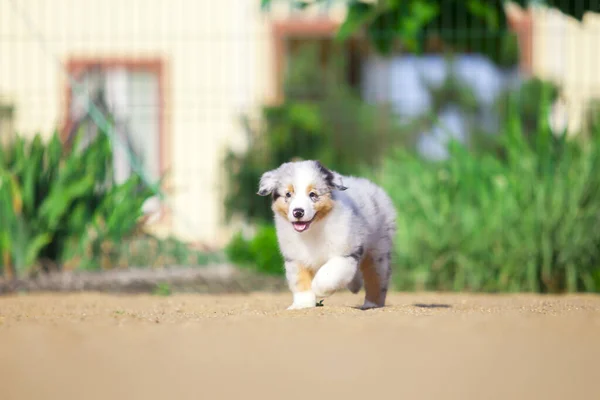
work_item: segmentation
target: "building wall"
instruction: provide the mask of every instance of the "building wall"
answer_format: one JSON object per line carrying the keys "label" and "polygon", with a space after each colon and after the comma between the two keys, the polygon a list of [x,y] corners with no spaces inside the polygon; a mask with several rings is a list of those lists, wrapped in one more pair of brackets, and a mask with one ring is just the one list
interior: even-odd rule
{"label": "building wall", "polygon": [[564,91],[560,109],[565,112],[569,130],[576,131],[582,127],[584,122],[583,118],[590,100],[596,98],[600,98],[600,36],[600,14],[587,13],[581,22],[562,14],[559,10],[542,7],[532,7],[531,11],[532,27],[532,51],[531,70],[533,74],[542,78],[553,80],[559,84]]}

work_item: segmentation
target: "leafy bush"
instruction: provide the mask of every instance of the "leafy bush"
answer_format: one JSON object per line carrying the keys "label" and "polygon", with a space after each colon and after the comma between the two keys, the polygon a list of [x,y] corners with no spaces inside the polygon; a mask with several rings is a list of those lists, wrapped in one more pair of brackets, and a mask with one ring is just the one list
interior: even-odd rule
{"label": "leafy bush", "polygon": [[502,157],[492,152],[469,152],[462,144],[452,143],[448,160],[436,163],[426,161],[414,154],[399,148],[387,159],[377,179],[390,194],[398,210],[398,233],[395,258],[395,282],[400,289],[440,290],[561,292],[566,291],[600,291],[600,177],[597,172],[600,165],[600,135],[595,134],[587,141],[567,139],[565,134],[554,135],[547,123],[549,93],[545,90],[545,100],[538,104],[536,131],[528,138],[524,129],[530,126],[517,109],[518,104],[512,102],[506,127],[498,142]]}
{"label": "leafy bush", "polygon": [[[516,90],[511,88],[507,90],[498,97],[496,104],[501,121],[509,121],[511,114],[517,114],[521,124],[521,128],[524,134],[528,138],[537,136],[540,129],[540,105],[542,101],[551,103],[558,99],[560,91],[560,87],[553,82],[534,77],[523,82]],[[541,123],[546,124],[546,120]]]}
{"label": "leafy bush", "polygon": [[67,263],[86,268],[99,268],[99,259],[108,243],[118,243],[136,233],[142,214],[142,205],[154,192],[143,184],[137,175],[131,176],[126,182],[116,185],[113,179],[111,146],[106,135],[100,134],[81,150],[77,140],[72,151],[65,150],[57,132],[46,145],[38,134],[29,142],[18,136],[10,145],[0,149],[0,261],[6,277],[29,274],[41,270],[59,269]]}
{"label": "leafy bush", "polygon": [[235,263],[241,266],[250,268],[260,273],[271,275],[284,275],[284,261],[280,252],[277,240],[275,228],[271,226],[264,225],[259,227],[252,239],[247,239],[240,233],[236,234],[225,249],[225,252],[231,262]]}

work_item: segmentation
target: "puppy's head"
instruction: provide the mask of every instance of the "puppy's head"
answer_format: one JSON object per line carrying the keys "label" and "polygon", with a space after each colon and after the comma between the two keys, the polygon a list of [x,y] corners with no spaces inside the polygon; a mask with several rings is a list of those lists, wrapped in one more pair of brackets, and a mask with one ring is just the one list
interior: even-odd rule
{"label": "puppy's head", "polygon": [[310,228],[311,224],[325,217],[334,207],[334,201],[332,197],[332,190],[346,190],[340,175],[322,165],[319,161],[310,160],[282,164],[279,168],[264,173],[260,180],[258,194],[262,196],[272,195],[272,211],[289,221],[297,232],[305,232]]}

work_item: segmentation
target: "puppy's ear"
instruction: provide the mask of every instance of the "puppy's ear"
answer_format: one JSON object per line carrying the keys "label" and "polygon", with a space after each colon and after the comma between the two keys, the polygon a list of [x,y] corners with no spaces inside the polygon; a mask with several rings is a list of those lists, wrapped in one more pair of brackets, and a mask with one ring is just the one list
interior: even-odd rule
{"label": "puppy's ear", "polygon": [[327,184],[330,188],[335,189],[342,191],[346,190],[347,188],[343,183],[342,176],[338,173],[330,170],[321,164],[320,161],[315,161],[317,167],[324,179]]}
{"label": "puppy's ear", "polygon": [[261,196],[266,196],[272,193],[276,188],[278,184],[277,175],[277,170],[273,170],[265,172],[261,177],[259,184],[259,188],[257,194]]}
{"label": "puppy's ear", "polygon": [[331,179],[331,184],[334,188],[338,190],[343,191],[348,189],[343,183],[341,175],[335,172],[332,172],[333,176],[332,181]]}

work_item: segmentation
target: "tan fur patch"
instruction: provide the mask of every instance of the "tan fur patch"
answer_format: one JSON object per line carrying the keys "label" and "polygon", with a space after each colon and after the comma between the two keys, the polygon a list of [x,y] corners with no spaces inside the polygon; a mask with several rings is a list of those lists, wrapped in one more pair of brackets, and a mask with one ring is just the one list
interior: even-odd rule
{"label": "tan fur patch", "polygon": [[296,286],[297,291],[307,291],[311,289],[312,281],[315,274],[313,270],[306,268],[302,266],[298,266],[298,270]]}
{"label": "tan fur patch", "polygon": [[[273,211],[278,213],[284,217],[285,218],[287,218],[289,209],[289,203],[287,203],[285,198],[285,194],[284,194],[278,198],[272,205],[272,207],[271,207]],[[289,185],[285,188],[287,192],[294,193],[294,189],[293,185]]]}
{"label": "tan fur patch", "polygon": [[314,190],[314,186],[311,184],[312,185],[308,185],[306,189],[306,193],[308,196],[310,192]]}
{"label": "tan fur patch", "polygon": [[286,202],[283,196],[280,196],[272,205],[272,209],[273,211],[278,213],[284,217],[285,218],[287,218],[289,209],[289,203]]}
{"label": "tan fur patch", "polygon": [[314,203],[314,208],[316,212],[315,221],[322,219],[331,211],[334,205],[334,201],[332,199],[330,194],[326,194],[321,196],[320,196],[318,200]]}
{"label": "tan fur patch", "polygon": [[367,253],[364,257],[360,265],[360,267],[363,277],[364,285],[366,296],[366,300],[381,306],[383,306],[383,301],[381,291],[381,280],[377,272],[371,255]]}

